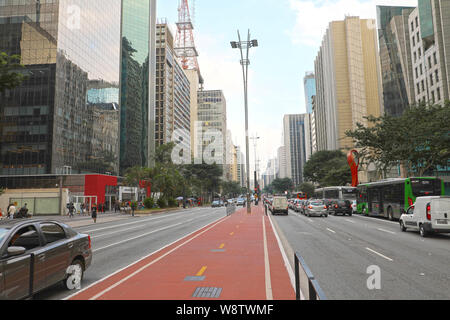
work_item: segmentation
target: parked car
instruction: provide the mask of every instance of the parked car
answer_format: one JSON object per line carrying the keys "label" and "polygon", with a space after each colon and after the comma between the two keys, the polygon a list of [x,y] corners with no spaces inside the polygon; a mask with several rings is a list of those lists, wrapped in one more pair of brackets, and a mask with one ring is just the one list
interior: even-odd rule
{"label": "parked car", "polygon": [[332,200],[327,207],[328,213],[332,215],[337,215],[339,214],[346,215],[346,214],[350,216],[352,215],[352,205],[350,201],[351,200]]}
{"label": "parked car", "polygon": [[62,281],[68,290],[78,288],[83,278],[84,273],[91,263],[92,259],[91,241],[88,235],[79,233],[63,223],[51,220],[35,219],[20,220],[0,220],[0,300],[12,300],[28,298],[41,291]]}
{"label": "parked car", "polygon": [[323,200],[309,200],[311,201],[306,201],[304,209],[304,214],[309,217],[312,216],[318,216],[327,217],[328,215],[327,208]]}
{"label": "parked car", "polygon": [[424,237],[432,233],[450,233],[450,196],[424,196],[422,197],[417,197],[413,206],[409,207],[407,211],[401,215],[399,222],[400,224],[401,231],[405,232],[408,229],[418,230],[421,236]]}
{"label": "parked car", "polygon": [[283,213],[286,215],[288,215],[288,202],[286,197],[284,196],[275,196],[273,199],[273,201],[271,207],[271,211],[273,215],[277,213]]}
{"label": "parked car", "polygon": [[221,207],[220,201],[218,200],[214,200],[212,203],[212,207],[214,208],[215,207]]}

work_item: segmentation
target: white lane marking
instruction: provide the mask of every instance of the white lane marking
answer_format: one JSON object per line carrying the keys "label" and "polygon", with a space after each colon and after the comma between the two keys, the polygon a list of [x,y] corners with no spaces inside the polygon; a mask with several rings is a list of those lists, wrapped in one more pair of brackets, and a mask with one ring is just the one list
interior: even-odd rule
{"label": "white lane marking", "polygon": [[327,228],[326,227],[327,230],[333,233],[336,233],[334,230]]}
{"label": "white lane marking", "polygon": [[[271,223],[272,229],[274,233],[284,261],[285,266],[288,272],[290,279],[291,285],[295,292],[295,277],[294,272],[289,262],[289,260],[286,253],[278,234],[276,229],[273,223],[272,218],[268,215],[270,223]],[[304,300],[304,296],[300,289],[301,300]]]}
{"label": "white lane marking", "polygon": [[135,237],[130,238],[108,245],[104,247],[99,248],[92,251],[94,253],[101,250],[120,244],[146,236],[154,233],[158,232],[175,227],[176,226],[183,224],[185,222],[181,222],[176,224],[171,225],[161,228],[154,230],[144,234],[139,235]]}
{"label": "white lane marking", "polygon": [[152,261],[126,277],[107,288],[93,297],[88,300],[95,300],[97,299],[114,288],[118,286],[132,277],[141,272],[150,266],[162,259],[168,255],[186,244],[190,242],[204,233],[208,231],[214,227],[218,224],[226,220],[228,218],[220,218],[224,220],[222,220],[215,223],[200,233],[184,242],[166,253],[158,258]]}
{"label": "white lane marking", "polygon": [[374,250],[367,247],[366,248],[367,250],[372,252],[387,260],[392,262],[394,260]]}
{"label": "white lane marking", "polygon": [[[123,271],[155,254],[176,243],[188,237],[211,224],[211,227],[205,230],[201,233],[191,239],[192,240],[199,235],[207,231],[213,227],[223,221],[219,220],[226,220],[228,217],[225,218],[221,217],[220,218],[207,225],[200,228],[172,242],[153,252],[124,267],[114,272],[91,284],[85,288],[70,295],[61,300],[68,300],[73,297],[85,291],[103,281]],[[165,256],[177,249],[178,247],[164,255]],[[189,240],[179,246],[181,246],[189,242]],[[153,261],[152,264],[157,261]],[[142,268],[139,270],[143,270]]]}
{"label": "white lane marking", "polygon": [[382,219],[375,217],[369,217],[358,215],[352,215],[355,217],[361,218],[373,221],[377,222],[375,221],[377,221],[381,222],[394,224],[398,225],[398,222],[391,221],[383,219]]}
{"label": "white lane marking", "polygon": [[392,234],[396,234],[396,233],[391,231],[380,228],[377,228],[377,230],[388,233]]}
{"label": "white lane marking", "polygon": [[270,267],[268,251],[267,240],[265,222],[264,216],[262,217],[263,229],[264,249],[265,272],[265,276],[266,294],[266,299],[269,300],[273,300],[273,296],[272,289],[270,273]]}
{"label": "white lane marking", "polygon": [[355,224],[355,222],[351,220],[347,219],[344,219],[347,221],[351,223]]}
{"label": "white lane marking", "polygon": [[308,221],[312,223],[314,223],[314,221],[312,219],[308,218],[307,219]]}

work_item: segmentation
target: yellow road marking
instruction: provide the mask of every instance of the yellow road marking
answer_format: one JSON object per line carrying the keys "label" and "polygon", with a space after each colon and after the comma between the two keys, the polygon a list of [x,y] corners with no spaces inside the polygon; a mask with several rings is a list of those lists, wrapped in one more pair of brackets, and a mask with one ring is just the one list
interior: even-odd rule
{"label": "yellow road marking", "polygon": [[205,266],[204,265],[196,275],[197,276],[202,276],[205,271],[206,271],[207,267]]}
{"label": "yellow road marking", "polygon": [[226,244],[221,244],[219,248],[219,249],[223,249],[225,245]]}
{"label": "yellow road marking", "polygon": [[234,232],[231,232],[230,235],[233,236],[234,234]]}

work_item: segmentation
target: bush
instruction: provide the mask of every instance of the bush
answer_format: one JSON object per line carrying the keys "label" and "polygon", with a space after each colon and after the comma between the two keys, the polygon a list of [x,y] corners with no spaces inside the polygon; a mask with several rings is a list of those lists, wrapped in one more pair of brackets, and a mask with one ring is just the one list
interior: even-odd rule
{"label": "bush", "polygon": [[169,198],[168,201],[168,206],[172,208],[175,207],[179,206],[178,205],[178,202],[173,198]]}
{"label": "bush", "polygon": [[155,202],[153,198],[149,197],[144,200],[144,204],[145,208],[150,209],[152,209],[154,206]]}
{"label": "bush", "polygon": [[157,201],[158,206],[161,208],[165,208],[167,207],[167,203],[165,199],[161,198],[160,197]]}

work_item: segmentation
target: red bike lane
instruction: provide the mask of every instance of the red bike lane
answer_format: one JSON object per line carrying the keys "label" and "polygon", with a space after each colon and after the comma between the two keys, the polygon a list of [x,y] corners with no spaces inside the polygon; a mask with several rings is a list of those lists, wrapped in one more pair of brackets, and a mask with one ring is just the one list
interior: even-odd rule
{"label": "red bike lane", "polygon": [[148,256],[71,296],[68,300],[204,300],[209,299],[232,300],[284,300],[295,299],[295,294],[284,261],[268,216],[265,216],[263,206],[252,207],[252,213],[248,214],[244,208],[205,227]]}

